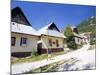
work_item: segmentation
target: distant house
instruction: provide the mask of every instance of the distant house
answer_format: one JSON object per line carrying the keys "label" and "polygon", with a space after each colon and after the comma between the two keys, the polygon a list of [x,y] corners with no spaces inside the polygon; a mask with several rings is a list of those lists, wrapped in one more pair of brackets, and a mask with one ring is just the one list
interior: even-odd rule
{"label": "distant house", "polygon": [[86,44],[90,42],[90,35],[91,33],[90,32],[84,33],[79,34],[79,33],[76,27],[72,27],[72,30],[74,34],[75,38],[75,42],[77,45]]}
{"label": "distant house", "polygon": [[15,7],[17,8],[12,9],[11,14],[12,12],[11,17],[11,55],[17,57],[24,56],[28,56],[32,54],[30,53],[34,50],[37,51],[37,41],[39,40],[39,36],[40,36],[36,31],[34,28],[33,29],[30,23],[29,23],[21,9],[19,7]]}
{"label": "distant house", "polygon": [[40,37],[40,41],[38,41],[38,44],[40,48],[39,47],[39,52],[40,54],[48,52],[48,53],[51,52],[57,52],[65,50],[64,49],[64,38],[65,38],[64,34],[60,32],[60,31],[57,27],[55,23],[51,23],[42,28],[38,31],[41,35]]}
{"label": "distant house", "polygon": [[83,37],[81,36],[80,35],[76,27],[75,26],[71,27],[72,29],[72,31],[74,35],[75,43],[78,45],[80,45],[82,42]]}
{"label": "distant house", "polygon": [[90,43],[91,36],[91,32],[87,32],[79,34],[84,37],[83,43],[84,42],[85,43]]}
{"label": "distant house", "polygon": [[65,37],[60,31],[54,23],[49,23],[51,24],[47,25],[39,30],[40,31],[36,31],[29,22],[22,11],[19,7],[15,7],[17,8],[12,9],[11,14],[11,55],[16,57],[20,57],[29,56],[31,55],[32,51],[37,52],[40,54],[55,52],[63,51],[63,46],[64,46],[63,42]]}

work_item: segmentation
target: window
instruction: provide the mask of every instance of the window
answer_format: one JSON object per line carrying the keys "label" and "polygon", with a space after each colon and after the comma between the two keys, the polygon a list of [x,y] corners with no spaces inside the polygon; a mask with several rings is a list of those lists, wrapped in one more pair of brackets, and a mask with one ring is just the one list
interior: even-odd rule
{"label": "window", "polygon": [[20,42],[20,46],[28,44],[27,43],[27,38],[22,37]]}
{"label": "window", "polygon": [[17,37],[11,37],[11,46],[15,46],[16,38]]}
{"label": "window", "polygon": [[80,42],[79,38],[78,40],[77,38],[78,42]]}
{"label": "window", "polygon": [[12,24],[13,25],[15,25],[14,21]]}
{"label": "window", "polygon": [[60,41],[56,40],[56,46],[59,47],[59,42]]}
{"label": "window", "polygon": [[53,40],[49,39],[49,46],[52,46],[52,41]]}
{"label": "window", "polygon": [[52,43],[55,44],[55,42]]}

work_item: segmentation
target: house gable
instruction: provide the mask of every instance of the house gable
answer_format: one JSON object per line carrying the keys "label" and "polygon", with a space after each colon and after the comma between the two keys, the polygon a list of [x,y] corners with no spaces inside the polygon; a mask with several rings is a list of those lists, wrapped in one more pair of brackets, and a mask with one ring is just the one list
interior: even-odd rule
{"label": "house gable", "polygon": [[73,32],[77,33],[78,35],[79,33],[77,29],[78,28],[73,28]]}
{"label": "house gable", "polygon": [[60,32],[60,31],[55,24],[56,23],[52,23],[48,28],[50,30],[55,30],[59,32]]}
{"label": "house gable", "polygon": [[60,31],[55,24],[56,23],[51,23],[47,25],[39,30],[37,31],[42,35],[47,35],[55,37],[65,38],[64,34],[60,32]]}
{"label": "house gable", "polygon": [[21,9],[22,8],[17,7],[11,10],[11,21],[13,22],[17,22],[17,23],[26,25],[31,26],[31,25],[25,16]]}

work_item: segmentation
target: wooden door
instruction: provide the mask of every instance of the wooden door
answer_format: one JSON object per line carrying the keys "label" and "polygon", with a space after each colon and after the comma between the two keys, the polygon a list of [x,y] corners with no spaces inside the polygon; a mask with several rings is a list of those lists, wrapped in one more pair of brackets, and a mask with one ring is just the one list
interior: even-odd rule
{"label": "wooden door", "polygon": [[37,46],[38,54],[41,54],[42,50],[42,43],[38,43]]}

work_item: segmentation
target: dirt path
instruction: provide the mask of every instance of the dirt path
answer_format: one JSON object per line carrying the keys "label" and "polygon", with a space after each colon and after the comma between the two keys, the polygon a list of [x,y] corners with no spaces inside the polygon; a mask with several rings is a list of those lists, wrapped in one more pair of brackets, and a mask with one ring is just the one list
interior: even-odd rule
{"label": "dirt path", "polygon": [[56,62],[63,60],[65,60],[69,59],[73,57],[80,57],[77,55],[82,54],[84,53],[82,52],[85,52],[89,47],[89,45],[84,45],[82,48],[72,52],[66,53],[68,54],[61,55],[54,57],[49,60],[44,60],[36,62],[32,62],[28,63],[30,62],[18,64],[13,64],[11,68],[12,68],[12,74],[15,74],[27,72],[33,69],[39,68],[39,67],[50,64]]}

